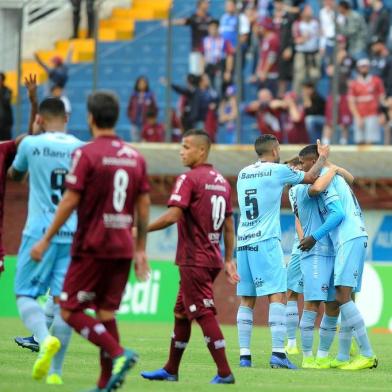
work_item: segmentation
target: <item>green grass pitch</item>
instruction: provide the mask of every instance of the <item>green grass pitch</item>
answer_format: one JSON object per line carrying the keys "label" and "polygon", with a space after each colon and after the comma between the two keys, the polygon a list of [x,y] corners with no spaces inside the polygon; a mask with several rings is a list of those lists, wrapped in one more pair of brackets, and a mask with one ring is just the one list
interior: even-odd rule
{"label": "green grass pitch", "polygon": [[[207,384],[215,374],[215,367],[205,345],[199,326],[194,323],[191,341],[184,355],[178,383],[152,382],[144,380],[138,375],[141,370],[152,370],[162,366],[166,361],[171,331],[171,324],[155,324],[121,323],[120,327],[123,345],[136,350],[140,355],[140,361],[129,375],[121,391],[210,391],[223,389],[227,391],[295,391],[302,392],[325,391],[331,392],[344,391],[392,391],[392,336],[370,333],[370,337],[379,359],[379,367],[374,370],[366,370],[358,372],[347,372],[336,370],[302,370],[294,371],[269,369],[268,364],[270,349],[270,334],[267,328],[256,327],[252,339],[254,369],[239,369],[236,328],[232,326],[223,326],[228,349],[229,360],[236,378],[236,386],[216,386]],[[98,373],[98,350],[74,333],[65,363],[63,386],[48,386],[43,382],[36,382],[31,379],[31,370],[36,354],[16,346],[12,338],[17,335],[26,335],[26,331],[19,319],[0,319],[0,392],[38,391],[59,392],[77,392],[87,390],[94,386]],[[298,355],[290,358],[299,366],[302,357]],[[336,354],[336,341],[332,352]]]}

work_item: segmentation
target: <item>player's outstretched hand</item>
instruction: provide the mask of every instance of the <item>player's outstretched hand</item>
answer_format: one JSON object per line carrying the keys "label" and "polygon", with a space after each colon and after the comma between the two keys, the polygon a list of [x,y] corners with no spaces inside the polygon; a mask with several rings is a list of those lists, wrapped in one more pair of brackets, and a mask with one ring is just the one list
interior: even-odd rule
{"label": "player's outstretched hand", "polygon": [[236,264],[232,260],[230,261],[226,261],[225,264],[225,272],[228,282],[232,284],[237,284],[240,280],[240,278],[237,272]]}
{"label": "player's outstretched hand", "polygon": [[149,279],[150,275],[150,269],[145,251],[137,251],[136,250],[134,259],[135,261],[135,270],[136,278],[140,281],[145,281]]}
{"label": "player's outstretched hand", "polygon": [[298,247],[301,251],[308,251],[313,248],[313,247],[316,243],[316,240],[311,236],[310,236],[303,238],[300,242],[300,243]]}
{"label": "player's outstretched hand", "polygon": [[36,74],[29,74],[29,76],[24,78],[24,83],[27,90],[29,99],[30,101],[35,100],[36,100],[37,94],[37,78]]}
{"label": "player's outstretched hand", "polygon": [[45,252],[49,246],[49,242],[47,240],[43,239],[42,239],[36,243],[32,248],[30,254],[31,257],[34,261],[39,262],[41,261]]}
{"label": "player's outstretched hand", "polygon": [[320,140],[318,138],[317,140],[317,146],[318,154],[321,156],[325,157],[327,159],[329,155],[330,147],[330,146],[326,144],[326,145],[321,144]]}

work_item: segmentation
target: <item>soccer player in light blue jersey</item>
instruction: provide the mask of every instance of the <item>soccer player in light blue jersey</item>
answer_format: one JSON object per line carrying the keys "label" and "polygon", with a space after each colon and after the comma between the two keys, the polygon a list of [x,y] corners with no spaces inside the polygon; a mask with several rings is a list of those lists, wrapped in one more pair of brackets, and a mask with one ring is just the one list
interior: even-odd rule
{"label": "soccer player in light blue jersey", "polygon": [[[320,193],[317,199],[322,216],[327,221],[334,208],[341,208],[346,216],[336,228],[326,227],[323,232],[314,232],[301,241],[300,246],[303,251],[310,250],[325,235],[329,233],[336,253],[334,267],[334,283],[336,290],[336,299],[338,303],[341,316],[341,328],[339,338],[339,353],[337,358],[331,363],[331,367],[337,367],[344,370],[357,370],[377,367],[378,361],[372,350],[363,318],[352,299],[352,293],[360,291],[368,238],[361,209],[354,193],[341,176],[335,176],[326,190]],[[311,163],[319,157],[315,144],[307,147],[300,152],[301,161]],[[350,362],[350,349],[353,330],[360,347],[360,355]],[[327,172],[327,167],[322,172]]]}
{"label": "soccer player in light blue jersey", "polygon": [[[44,259],[38,264],[30,258],[30,250],[33,245],[43,234],[53,218],[64,191],[64,180],[70,166],[72,152],[83,144],[79,139],[65,133],[67,119],[63,102],[56,98],[48,98],[40,103],[35,124],[45,132],[36,136],[27,136],[20,145],[14,161],[9,171],[9,176],[15,180],[22,180],[27,172],[29,173],[29,191],[28,214],[18,255],[17,270],[15,280],[15,291],[19,313],[25,325],[39,341],[40,351],[33,368],[33,379],[40,379],[48,374],[53,356],[54,360],[46,383],[53,384],[62,384],[61,376],[63,359],[71,334],[71,328],[62,320],[58,303],[58,297],[61,293],[63,281],[70,261],[70,249],[76,226],[76,215],[72,216],[58,233]],[[53,337],[49,332],[46,322],[44,311],[37,302],[37,297],[46,294],[49,289],[54,299],[54,316],[52,328]]]}
{"label": "soccer player in light blue jersey", "polygon": [[[303,235],[302,229],[299,221],[295,196],[293,189],[295,187],[291,187],[288,193],[290,205],[295,216],[295,233],[290,260],[287,266],[287,301],[286,312],[287,334],[287,344],[285,348],[287,354],[292,355],[299,354],[296,338],[297,327],[299,323],[298,300],[298,296],[303,294],[303,279],[300,264],[300,256],[301,252],[298,247]],[[300,164],[299,157],[295,157],[284,163],[298,170]]]}
{"label": "soccer player in light blue jersey", "polygon": [[272,135],[266,134],[257,138],[255,142],[255,149],[259,158],[257,162],[242,169],[238,176],[237,187],[238,201],[241,216],[237,236],[237,261],[240,280],[237,286],[237,295],[241,297],[241,304],[238,311],[237,320],[240,350],[240,366],[247,367],[251,366],[250,340],[253,323],[253,311],[257,297],[267,295],[270,303],[269,310],[269,323],[272,335],[272,354],[270,360],[270,367],[275,368],[287,368],[292,369],[296,368],[288,359],[285,352],[284,343],[286,332],[286,300],[287,282],[286,267],[280,242],[281,235],[280,220],[280,208],[282,192],[286,185],[295,185],[301,183],[313,183],[317,178],[328,156],[329,147],[319,145],[320,157],[311,170],[306,173],[295,170],[284,164],[279,164],[280,158],[280,147],[276,138]]}

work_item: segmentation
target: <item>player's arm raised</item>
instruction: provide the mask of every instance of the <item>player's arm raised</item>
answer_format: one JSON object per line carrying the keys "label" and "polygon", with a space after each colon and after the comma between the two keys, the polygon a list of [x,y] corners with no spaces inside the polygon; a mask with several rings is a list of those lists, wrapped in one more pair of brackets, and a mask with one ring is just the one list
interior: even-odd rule
{"label": "player's arm raised", "polygon": [[172,225],[172,224],[177,223],[180,218],[182,217],[183,213],[182,209],[180,207],[172,206],[167,209],[167,211],[153,222],[148,225],[148,227],[147,231],[150,232],[160,230]]}
{"label": "player's arm raised", "polygon": [[147,259],[146,254],[146,243],[148,223],[150,206],[150,197],[148,193],[143,193],[138,196],[136,201],[137,227],[137,233],[135,243],[135,270],[136,276],[139,280],[143,281],[147,279],[149,275],[150,269]]}
{"label": "player's arm raised", "polygon": [[51,225],[44,234],[43,238],[34,245],[31,251],[31,255],[32,259],[38,262],[42,259],[43,255],[48,247],[52,238],[53,238],[68,219],[72,213],[78,206],[81,198],[81,194],[76,191],[68,189],[66,190],[62,199],[59,204],[53,221]]}
{"label": "player's arm raised", "polygon": [[234,284],[238,283],[240,279],[237,270],[236,265],[233,260],[232,257],[234,249],[235,234],[234,225],[234,221],[232,215],[226,217],[223,226],[224,243],[225,251],[225,273],[230,284]]}
{"label": "player's arm raised", "polygon": [[319,176],[321,170],[325,164],[329,155],[329,146],[327,145],[322,145],[319,140],[317,140],[317,144],[319,157],[318,159],[309,171],[305,173],[302,183],[307,184],[312,184],[316,181]]}

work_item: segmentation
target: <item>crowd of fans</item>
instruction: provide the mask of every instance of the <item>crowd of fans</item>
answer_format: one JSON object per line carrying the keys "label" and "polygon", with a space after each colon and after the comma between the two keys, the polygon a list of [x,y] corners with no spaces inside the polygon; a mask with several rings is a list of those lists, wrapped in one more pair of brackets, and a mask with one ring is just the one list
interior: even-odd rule
{"label": "crowd of fans", "polygon": [[[221,16],[209,14],[209,0],[198,0],[195,12],[188,17],[172,20],[172,25],[190,27],[191,51],[189,58],[189,74],[183,84],[172,83],[169,87],[166,80],[161,80],[163,86],[170,88],[179,96],[178,104],[171,114],[172,141],[180,140],[182,132],[192,128],[203,127],[211,136],[212,140],[217,140],[218,129],[222,132],[219,141],[237,143],[238,116],[254,116],[254,124],[262,134],[273,133],[281,143],[312,143],[321,138],[324,143],[390,144],[392,129],[392,56],[389,49],[389,36],[391,21],[390,11],[381,0],[324,0],[318,15],[305,0],[225,0],[225,12]],[[167,142],[164,126],[158,120],[159,108],[146,76],[139,76],[130,97],[127,112],[131,125],[131,141]],[[37,55],[36,60],[45,68],[49,78],[49,95],[60,97],[65,101],[69,114],[72,108],[63,91],[68,78],[67,64],[72,54],[72,45],[66,60],[54,57],[51,66],[46,65]],[[0,82],[0,102],[6,102],[10,95]],[[332,77],[338,74],[335,101],[332,95]],[[0,109],[0,120],[6,121],[7,102]],[[336,118],[337,127],[333,126],[334,100],[337,108]],[[75,12],[80,12],[80,1],[73,1]],[[237,90],[242,92],[242,102],[237,102]],[[75,13],[74,31],[78,28],[78,18]],[[249,131],[248,121],[242,132]],[[242,71],[235,72],[240,62]],[[336,44],[336,64],[334,60],[334,48]],[[93,1],[87,1],[89,7]],[[239,90],[237,83],[241,79]]]}
{"label": "crowd of fans", "polygon": [[[388,43],[391,20],[390,11],[381,0],[365,1],[360,5],[349,0],[324,0],[317,16],[309,3],[302,0],[243,0],[238,15],[236,1],[225,0],[225,13],[218,18],[209,14],[209,0],[199,0],[195,12],[187,18],[173,19],[173,25],[189,26],[191,33],[190,73],[183,85],[172,84],[171,88],[180,96],[178,110],[172,115],[176,120],[176,131],[202,126],[208,131],[214,141],[219,127],[223,130],[226,143],[236,143],[236,123],[238,116],[243,113],[254,116],[260,133],[273,133],[282,143],[300,143],[315,142],[318,138],[327,143],[389,144],[392,120],[392,57],[389,52]],[[147,112],[159,110],[151,92],[138,94],[135,88],[129,103],[129,118],[138,131],[133,140],[157,141],[159,132],[164,141],[163,131],[151,132],[150,136],[142,132]],[[333,120],[332,77],[337,71],[334,67],[334,47],[335,43],[338,68],[337,94],[337,135],[334,131]],[[239,64],[235,57],[240,57],[243,69],[241,90],[244,91],[242,102],[237,103],[235,67]],[[135,119],[133,112],[139,114],[139,124]],[[139,97],[135,105],[135,94]]]}

